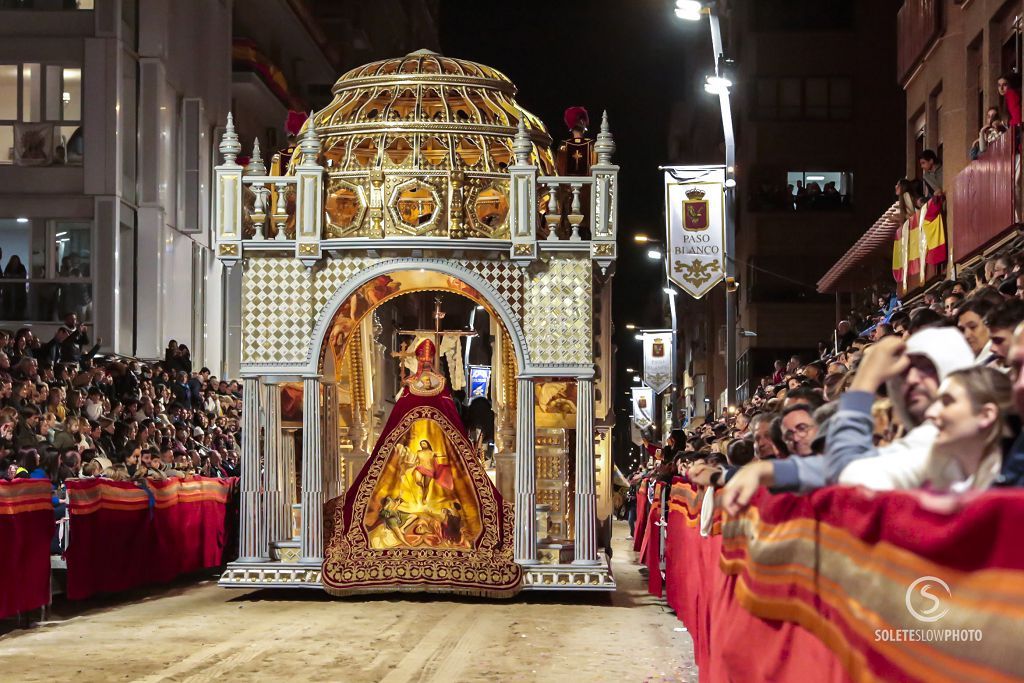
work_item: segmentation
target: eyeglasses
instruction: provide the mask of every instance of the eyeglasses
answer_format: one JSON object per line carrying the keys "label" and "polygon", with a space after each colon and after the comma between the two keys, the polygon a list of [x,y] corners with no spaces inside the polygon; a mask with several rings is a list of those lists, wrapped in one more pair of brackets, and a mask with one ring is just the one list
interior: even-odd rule
{"label": "eyeglasses", "polygon": [[791,443],[796,435],[803,437],[812,429],[814,425],[805,423],[802,423],[795,426],[794,429],[783,432],[783,441]]}

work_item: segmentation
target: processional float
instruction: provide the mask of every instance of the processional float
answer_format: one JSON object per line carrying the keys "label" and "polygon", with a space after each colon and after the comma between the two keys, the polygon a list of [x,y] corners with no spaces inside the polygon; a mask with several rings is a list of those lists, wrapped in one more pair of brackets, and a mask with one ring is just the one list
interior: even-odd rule
{"label": "processional float", "polygon": [[[617,175],[607,115],[594,139],[587,137],[588,117],[582,107],[567,110],[568,139],[555,147],[542,122],[515,102],[515,87],[505,75],[484,65],[421,51],[355,68],[336,81],[332,104],[310,116],[290,147],[271,156],[269,174],[256,140],[247,164],[230,114],[220,146],[224,162],[215,168],[214,213],[217,257],[241,284],[243,414],[239,554],[219,580],[226,587],[283,586],[322,589],[338,595],[393,590],[416,590],[507,596],[524,589],[611,590],[615,585],[603,548],[610,539],[613,406],[611,396],[611,283],[616,255]],[[493,340],[487,400],[494,413],[493,482],[466,434],[438,353],[445,334],[437,308],[434,332],[400,348],[377,315],[389,301],[421,291],[464,297],[489,315]],[[410,363],[410,374],[394,372],[395,362]]]}

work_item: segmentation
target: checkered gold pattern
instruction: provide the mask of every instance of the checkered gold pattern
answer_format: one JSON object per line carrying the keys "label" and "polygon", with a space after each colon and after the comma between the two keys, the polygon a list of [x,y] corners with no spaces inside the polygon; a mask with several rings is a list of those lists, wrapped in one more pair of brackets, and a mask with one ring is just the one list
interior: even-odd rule
{"label": "checkered gold pattern", "polygon": [[590,259],[578,258],[554,258],[535,263],[526,282],[524,331],[529,345],[531,360],[538,364],[570,364],[587,365],[593,363],[592,338],[592,267]]}
{"label": "checkered gold pattern", "polygon": [[493,287],[501,297],[507,301],[511,309],[521,324],[524,318],[524,302],[525,278],[524,269],[511,262],[503,261],[482,260],[463,262],[466,267],[479,275]]}
{"label": "checkered gold pattern", "polygon": [[295,363],[305,360],[312,324],[311,300],[309,295],[311,271],[293,257],[260,257],[247,259],[243,276],[243,363]]}
{"label": "checkered gold pattern", "polygon": [[318,318],[330,299],[345,282],[381,260],[363,256],[344,256],[346,257],[328,259],[321,268],[317,269],[313,279],[312,292],[313,309],[312,314],[314,320]]}

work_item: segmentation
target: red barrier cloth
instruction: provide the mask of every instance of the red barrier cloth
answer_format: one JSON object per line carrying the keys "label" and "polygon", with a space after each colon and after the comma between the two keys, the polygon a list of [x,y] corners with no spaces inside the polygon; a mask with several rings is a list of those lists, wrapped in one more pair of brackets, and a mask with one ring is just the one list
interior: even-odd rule
{"label": "red barrier cloth", "polygon": [[649,504],[647,496],[647,490],[648,482],[645,478],[638,486],[636,504],[636,518],[634,531],[633,550],[639,552],[642,546],[645,531],[649,508]]}
{"label": "red barrier cloth", "polygon": [[666,597],[690,632],[701,680],[715,683],[735,681],[817,681],[836,682],[849,680],[834,654],[812,633],[796,623],[762,619],[753,615],[743,607],[734,592],[737,578],[722,572],[720,566],[722,551],[722,511],[715,505],[710,536],[700,536],[700,512],[704,493],[678,478],[673,484],[670,500],[666,548]]}
{"label": "red barrier cloth", "polygon": [[3,547],[0,557],[0,619],[49,604],[50,590],[50,546],[55,528],[54,508],[51,499],[53,494],[49,480],[22,480],[0,481],[0,537]]}
{"label": "red barrier cloth", "polygon": [[165,481],[146,481],[143,486],[133,482],[117,482],[101,479],[68,480],[70,523],[70,542],[65,554],[67,562],[67,596],[73,600],[84,599],[98,593],[123,591],[144,585],[167,582],[182,574],[221,565],[225,543],[226,504],[235,479],[194,478],[187,480],[173,478]]}
{"label": "red barrier cloth", "polygon": [[661,528],[658,523],[662,520],[662,506],[661,501],[662,491],[665,484],[658,482],[655,486],[655,498],[648,515],[645,547],[643,561],[648,569],[648,593],[657,597],[662,597],[663,582],[660,565],[661,543]]}

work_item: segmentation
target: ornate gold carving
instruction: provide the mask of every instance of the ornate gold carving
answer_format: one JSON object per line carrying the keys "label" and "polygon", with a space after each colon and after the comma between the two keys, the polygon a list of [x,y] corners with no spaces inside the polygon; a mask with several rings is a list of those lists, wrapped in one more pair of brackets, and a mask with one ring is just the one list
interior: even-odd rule
{"label": "ornate gold carving", "polygon": [[533,255],[534,251],[534,247],[532,243],[520,243],[514,245],[514,254],[517,256],[529,256]]}
{"label": "ornate gold carving", "polygon": [[614,256],[614,243],[610,242],[593,242],[592,247],[594,256]]}
{"label": "ornate gold carving", "polygon": [[221,243],[219,246],[219,254],[222,256],[236,256],[239,254],[238,243]]}
{"label": "ornate gold carving", "polygon": [[315,243],[303,243],[299,245],[299,255],[312,255],[317,253],[318,249],[318,245]]}

